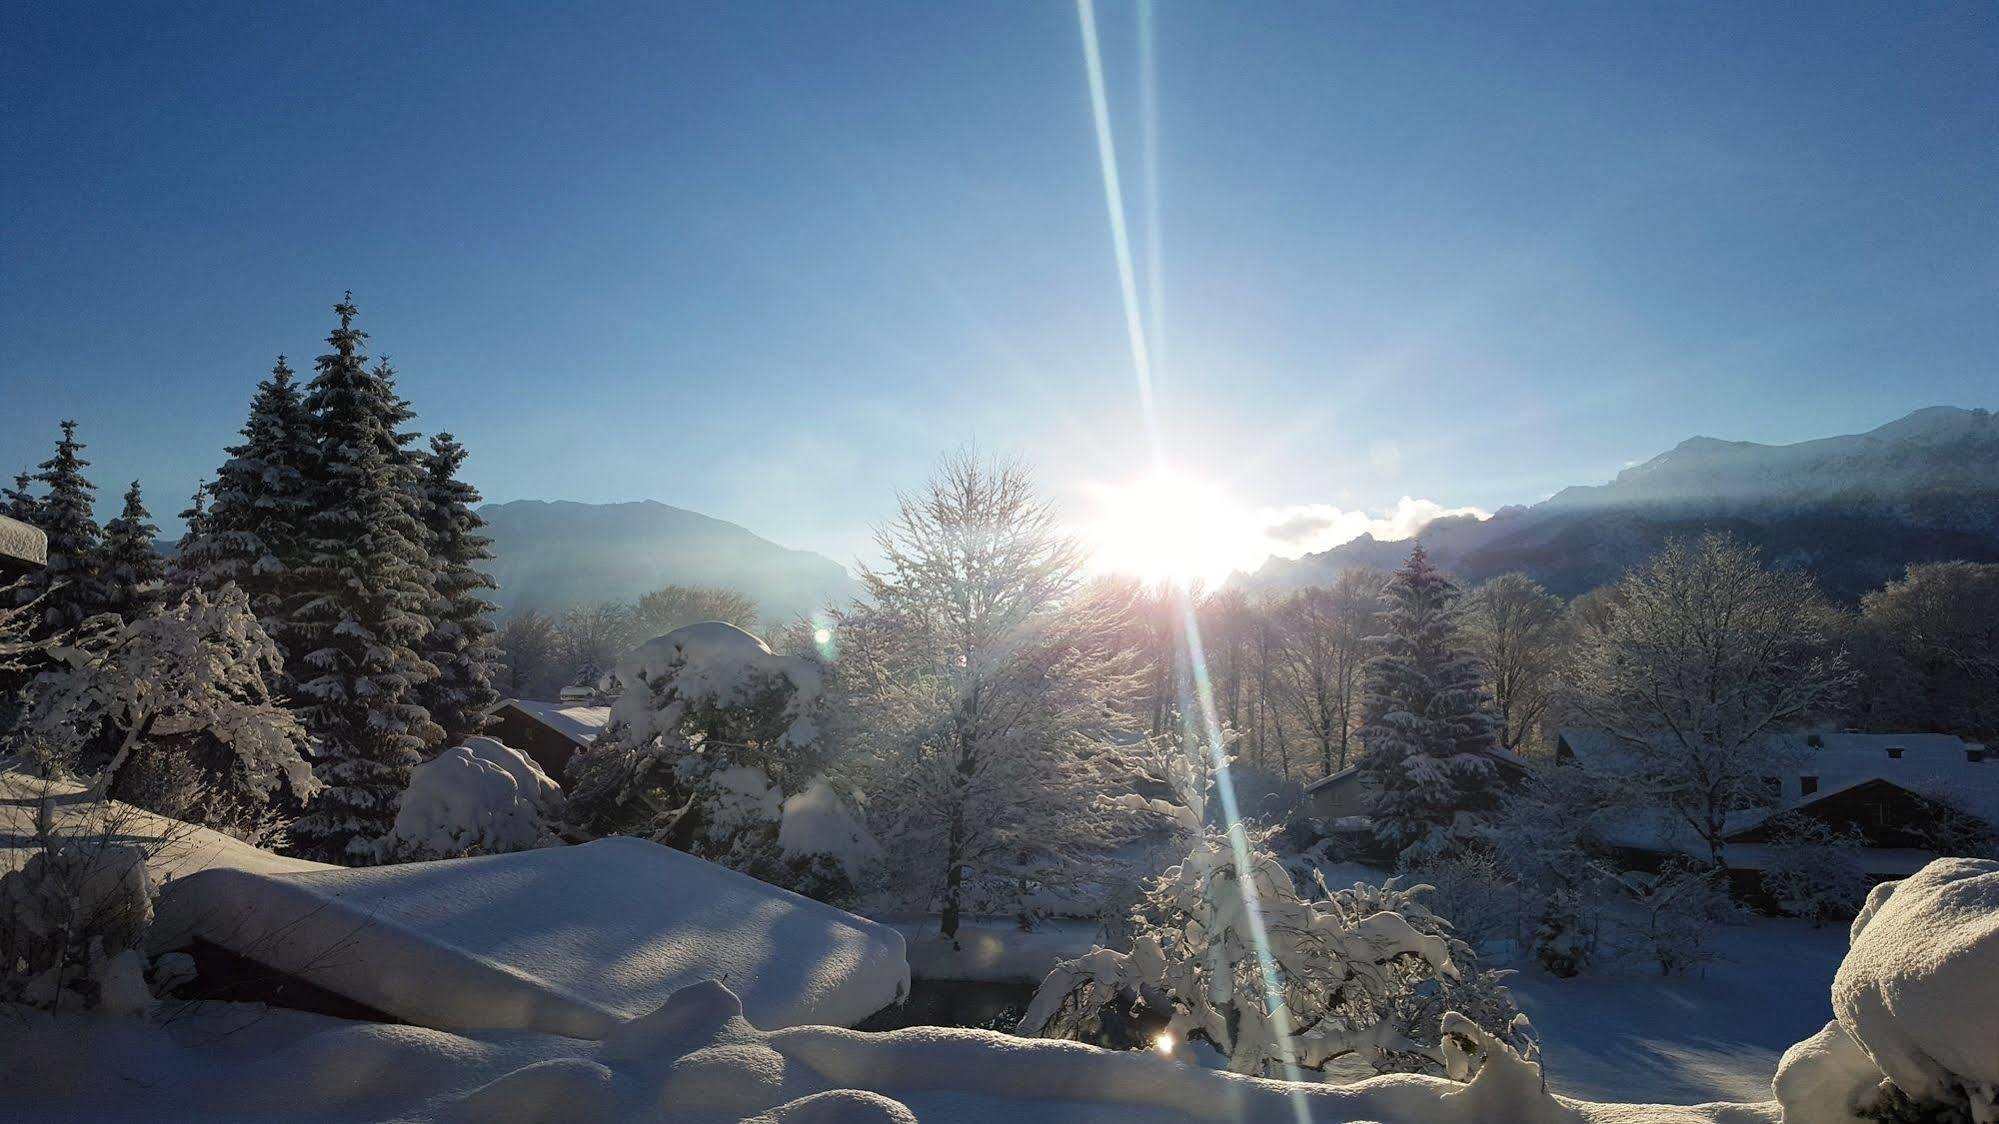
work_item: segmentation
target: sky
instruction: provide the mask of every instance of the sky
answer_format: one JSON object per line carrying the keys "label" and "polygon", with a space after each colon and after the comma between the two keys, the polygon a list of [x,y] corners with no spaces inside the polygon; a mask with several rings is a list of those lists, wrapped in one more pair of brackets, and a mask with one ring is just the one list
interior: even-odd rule
{"label": "sky", "polygon": [[[490,499],[659,500],[850,562],[870,557],[869,530],[956,445],[1024,457],[1078,525],[1131,528],[1161,507],[1127,333],[1075,5],[1010,0],[991,4],[12,5],[0,24],[0,468],[7,475],[46,456],[62,417],[78,420],[105,509],[136,475],[165,523],[216,464],[277,352],[308,370],[350,288],[375,353],[391,356],[425,431],[450,430],[472,450],[466,472]],[[1138,6],[1106,0],[1096,8],[1106,97],[1154,370],[1160,450],[1232,563],[1458,507],[1488,511],[1608,477],[1693,435],[1778,442],[1865,430],[1925,405],[1999,405],[1999,7],[1989,4],[1160,5],[1150,13],[1150,130]],[[1106,533],[1132,552],[1144,526]]]}

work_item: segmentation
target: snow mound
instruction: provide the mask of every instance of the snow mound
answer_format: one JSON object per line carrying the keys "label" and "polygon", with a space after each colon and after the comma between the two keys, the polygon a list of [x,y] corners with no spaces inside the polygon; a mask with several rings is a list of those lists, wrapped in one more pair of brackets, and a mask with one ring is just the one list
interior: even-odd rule
{"label": "snow mound", "polygon": [[859,883],[867,866],[882,857],[882,848],[827,780],[819,776],[802,791],[782,803],[778,843],[785,857],[808,858],[822,853],[839,861],[851,882]]}
{"label": "snow mound", "polygon": [[1851,946],[1833,982],[1832,1001],[1840,1025],[1895,1085],[1915,1099],[1948,1103],[1968,1095],[1977,1124],[1999,1121],[1999,861],[1947,857],[1933,862],[1909,878],[1876,886],[1852,927]]}
{"label": "snow mound", "polygon": [[893,930],[649,841],[612,837],[577,846],[383,867],[270,876],[215,870],[177,881],[163,893],[152,944],[162,950],[198,937],[412,1023],[442,1029],[519,1028],[592,1039],[604,1037],[626,1020],[657,1008],[678,989],[703,980],[726,980],[761,1026],[784,1027],[810,1023],[851,1025],[907,995],[909,977],[902,936]]}
{"label": "snow mound", "polygon": [[468,853],[499,853],[533,848],[551,841],[548,824],[560,816],[562,790],[527,756],[490,737],[472,736],[462,745],[445,750],[413,772],[392,830],[382,843],[385,853],[447,858]]}
{"label": "snow mound", "polygon": [[283,873],[338,869],[327,864],[275,854],[217,831],[176,820],[117,801],[94,798],[86,785],[77,782],[39,778],[9,770],[0,762],[0,871],[20,869],[35,850],[34,839],[37,814],[46,805],[53,831],[66,838],[86,839],[109,835],[140,848],[147,854],[147,865],[154,880],[162,882],[216,867],[268,873]]}
{"label": "snow mound", "polygon": [[1415,1075],[1384,1076],[1344,1086],[1284,1083],[1188,1066],[1161,1057],[966,1029],[923,1027],[876,1035],[824,1027],[759,1030],[728,988],[711,980],[675,992],[659,1009],[617,1026],[602,1042],[520,1033],[459,1034],[243,1008],[210,1011],[178,1024],[105,1024],[78,1017],[0,1025],[0,1057],[21,1063],[9,1080],[9,1108],[28,1114],[98,1119],[531,1121],[573,1119],[725,1124],[751,1119],[803,1124],[1044,1121],[1077,1124],[1148,1121],[1224,1124],[1375,1122],[1397,1124],[1775,1124],[1774,1105],[1626,1106],[1572,1101],[1542,1092],[1537,1069],[1487,1037],[1475,1042],[1483,1063],[1469,1084]]}
{"label": "snow mound", "polygon": [[1818,1034],[1791,1047],[1780,1061],[1772,1087],[1787,1120],[1823,1124],[1868,1124],[1859,1111],[1873,1102],[1883,1076],[1867,1055],[1836,1021],[1829,1022]]}
{"label": "snow mound", "polygon": [[814,743],[819,733],[810,714],[823,689],[821,667],[811,658],[776,656],[759,638],[726,622],[710,621],[685,626],[649,641],[620,661],[613,675],[626,688],[611,709],[612,726],[625,726],[636,745],[657,734],[673,734],[682,716],[678,707],[656,708],[648,691],[631,689],[635,684],[671,680],[682,706],[697,700],[723,707],[748,707],[773,682],[788,681],[793,690],[789,705],[796,720],[786,736],[796,746]]}

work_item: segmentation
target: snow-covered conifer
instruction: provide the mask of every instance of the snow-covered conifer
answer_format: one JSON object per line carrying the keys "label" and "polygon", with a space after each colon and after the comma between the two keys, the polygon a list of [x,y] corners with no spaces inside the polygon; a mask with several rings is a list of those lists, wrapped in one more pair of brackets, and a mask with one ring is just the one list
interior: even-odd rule
{"label": "snow-covered conifer", "polygon": [[1366,666],[1361,768],[1374,795],[1373,818],[1376,837],[1399,850],[1493,805],[1497,792],[1493,753],[1499,747],[1491,702],[1482,685],[1480,668],[1458,633],[1457,586],[1430,564],[1420,543],[1384,589],[1386,633],[1375,639],[1376,653]]}
{"label": "snow-covered conifer", "polygon": [[226,449],[228,457],[207,489],[208,503],[204,512],[198,496],[177,564],[187,583],[213,592],[231,581],[244,591],[265,629],[282,642],[287,634],[284,615],[304,537],[307,507],[305,471],[315,456],[314,424],[284,356],[279,356],[269,378],[260,382],[241,431],[243,441]]}
{"label": "snow-covered conifer", "polygon": [[79,455],[85,446],[75,438],[76,422],[64,421],[61,425],[63,435],[53,456],[39,466],[35,479],[46,487],[34,510],[38,525],[47,535],[47,566],[30,574],[18,585],[16,595],[20,604],[40,598],[41,629],[47,634],[75,627],[85,619],[109,608],[101,574],[102,532],[93,515],[95,487],[83,474],[89,463]]}
{"label": "snow-covered conifer", "polygon": [[158,531],[144,505],[139,482],[134,480],[125,496],[120,516],[106,524],[102,552],[102,575],[107,597],[107,610],[116,613],[127,623],[138,620],[159,608],[163,594],[164,565],[156,546]]}
{"label": "snow-covered conifer", "polygon": [[304,399],[313,419],[315,453],[305,470],[304,497],[309,512],[288,599],[284,643],[294,653],[292,670],[300,717],[319,743],[315,767],[327,787],[294,831],[304,846],[336,860],[365,861],[375,856],[374,842],[392,827],[397,804],[424,747],[442,736],[414,695],[419,685],[436,674],[414,649],[428,631],[429,571],[410,460],[399,453],[401,437],[396,428],[409,416],[391,381],[367,370],[351,295],[335,307],[339,320]]}
{"label": "snow-covered conifer", "polygon": [[490,618],[494,607],[482,593],[497,586],[493,578],[478,568],[477,563],[491,558],[490,540],[480,533],[486,522],[474,510],[481,497],[475,488],[456,475],[467,453],[448,432],[434,436],[418,486],[432,569],[431,582],[434,593],[427,612],[431,627],[419,646],[420,654],[437,669],[437,677],[421,687],[418,697],[450,741],[457,742],[491,722],[485,712],[499,698],[492,685],[500,659],[496,630]]}
{"label": "snow-covered conifer", "polygon": [[32,492],[34,476],[24,469],[16,475],[13,486],[0,491],[0,511],[12,518],[25,523],[39,525],[39,502]]}

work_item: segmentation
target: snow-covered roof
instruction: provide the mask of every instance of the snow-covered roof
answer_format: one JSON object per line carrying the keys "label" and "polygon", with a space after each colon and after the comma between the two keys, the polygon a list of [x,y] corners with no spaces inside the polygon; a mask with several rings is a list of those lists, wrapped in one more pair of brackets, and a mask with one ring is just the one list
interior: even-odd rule
{"label": "snow-covered roof", "polygon": [[1303,791],[1308,794],[1316,792],[1357,775],[1359,771],[1359,765],[1351,765],[1305,785]]}
{"label": "snow-covered roof", "polygon": [[504,708],[513,708],[582,746],[588,747],[609,724],[612,709],[607,705],[588,706],[511,698],[503,700],[492,708],[492,713]]}
{"label": "snow-covered roof", "polygon": [[39,568],[47,563],[47,536],[38,528],[0,514],[0,572],[28,567]]}
{"label": "snow-covered roof", "polygon": [[616,836],[581,845],[432,862],[272,876],[218,869],[176,881],[163,894],[153,939],[158,950],[198,937],[412,1023],[440,1029],[532,1029],[574,1037],[601,1038],[621,1022],[657,1009],[677,989],[703,980],[726,980],[759,1026],[852,1025],[907,993],[909,975],[903,938],[893,930],[656,843]]}

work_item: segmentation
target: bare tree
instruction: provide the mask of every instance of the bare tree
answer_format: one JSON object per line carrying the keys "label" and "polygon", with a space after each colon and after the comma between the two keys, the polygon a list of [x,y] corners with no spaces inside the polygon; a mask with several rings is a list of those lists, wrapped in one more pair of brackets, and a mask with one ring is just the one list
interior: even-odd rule
{"label": "bare tree", "polygon": [[722,621],[753,633],[759,630],[759,614],[757,604],[748,596],[734,589],[706,586],[669,585],[642,595],[633,610],[631,625],[634,637],[641,641],[665,634],[686,625],[708,621]]}
{"label": "bare tree", "polygon": [[1284,654],[1276,684],[1287,709],[1317,742],[1323,772],[1329,774],[1345,768],[1350,761],[1362,702],[1360,671],[1370,655],[1365,641],[1382,630],[1376,618],[1386,575],[1374,570],[1352,569],[1342,572],[1331,586],[1305,589],[1278,606],[1278,637]]}
{"label": "bare tree", "polygon": [[1464,621],[1466,636],[1485,669],[1485,684],[1495,700],[1501,745],[1509,750],[1518,750],[1533,737],[1551,713],[1559,680],[1558,669],[1568,640],[1562,601],[1523,574],[1502,574],[1474,588],[1466,600]]}
{"label": "bare tree", "polygon": [[1724,535],[1708,535],[1695,542],[1676,540],[1619,582],[1617,606],[1600,633],[1584,632],[1576,679],[1577,711],[1586,721],[1608,733],[1623,750],[1630,781],[1649,799],[1664,802],[1706,842],[1716,867],[1722,865],[1724,826],[1729,813],[1767,800],[1767,778],[1773,771],[1769,738],[1832,703],[1854,680],[1843,653],[1833,649],[1825,604],[1808,575],[1764,568],[1753,550]]}
{"label": "bare tree", "polygon": [[608,671],[637,643],[633,627],[631,606],[613,602],[605,602],[592,605],[575,606],[564,612],[559,627],[563,639],[565,683],[591,684]]}
{"label": "bare tree", "polygon": [[1904,577],[1864,596],[1859,631],[1866,673],[1866,721],[1875,726],[1979,734],[1999,734],[1999,564],[1978,564],[1961,561],[1909,566]]}
{"label": "bare tree", "polygon": [[528,610],[508,620],[501,630],[500,642],[504,659],[502,678],[506,694],[514,698],[537,698],[561,685],[551,682],[551,676],[562,663],[563,638],[554,619],[538,610]]}
{"label": "bare tree", "polygon": [[870,602],[837,613],[838,688],[848,693],[853,727],[847,731],[881,836],[894,840],[890,864],[914,900],[941,904],[943,936],[954,939],[967,904],[1002,909],[1016,903],[1024,883],[1061,876],[1100,852],[1112,835],[1095,797],[1101,792],[1102,738],[1125,721],[1117,708],[1137,687],[1135,662],[1120,642],[1131,610],[1128,585],[1104,583],[1085,591],[1079,581],[1080,549],[1058,530],[1057,515],[1036,493],[1027,468],[961,452],[946,458],[924,490],[900,498],[898,515],[876,535],[885,564],[861,575]]}

